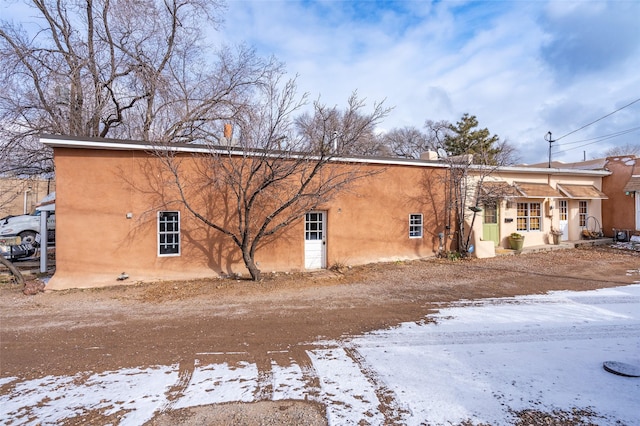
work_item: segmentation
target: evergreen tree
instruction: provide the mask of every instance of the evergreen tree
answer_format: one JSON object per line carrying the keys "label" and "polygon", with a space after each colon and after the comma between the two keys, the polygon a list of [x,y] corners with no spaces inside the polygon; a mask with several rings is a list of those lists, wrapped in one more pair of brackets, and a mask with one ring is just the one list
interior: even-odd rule
{"label": "evergreen tree", "polygon": [[498,156],[501,150],[498,144],[499,139],[497,135],[491,135],[487,128],[481,129],[477,129],[478,123],[476,116],[465,113],[459,121],[455,125],[449,124],[447,128],[450,132],[445,135],[443,143],[445,149],[449,155],[454,156],[469,154],[473,155],[473,164],[495,165],[498,163]]}

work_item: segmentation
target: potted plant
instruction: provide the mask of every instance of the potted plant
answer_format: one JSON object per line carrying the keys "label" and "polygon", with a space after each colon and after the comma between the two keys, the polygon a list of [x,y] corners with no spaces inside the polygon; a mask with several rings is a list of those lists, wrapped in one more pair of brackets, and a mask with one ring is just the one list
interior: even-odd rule
{"label": "potted plant", "polygon": [[559,245],[560,243],[560,238],[563,233],[562,231],[556,228],[552,227],[550,233],[552,237],[554,246],[555,245]]}
{"label": "potted plant", "polygon": [[509,239],[511,249],[519,251],[522,250],[524,241],[524,235],[515,232],[510,234]]}

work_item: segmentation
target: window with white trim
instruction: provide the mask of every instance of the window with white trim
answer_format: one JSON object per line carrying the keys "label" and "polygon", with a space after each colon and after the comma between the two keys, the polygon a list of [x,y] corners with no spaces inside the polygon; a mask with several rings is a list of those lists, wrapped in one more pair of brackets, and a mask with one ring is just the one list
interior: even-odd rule
{"label": "window with white trim", "polygon": [[567,200],[560,200],[560,215],[559,220],[562,221],[567,221],[568,219],[568,204]]}
{"label": "window with white trim", "polygon": [[158,256],[171,256],[180,255],[180,211],[158,211]]}
{"label": "window with white trim", "polygon": [[409,238],[422,238],[423,234],[423,214],[410,214],[409,221]]}
{"label": "window with white trim", "polygon": [[541,231],[542,216],[541,203],[537,202],[526,202],[522,203],[520,201],[517,205],[517,231]]}
{"label": "window with white trim", "polygon": [[579,225],[580,227],[584,227],[587,225],[588,209],[587,205],[587,201],[582,200],[580,201],[579,202]]}

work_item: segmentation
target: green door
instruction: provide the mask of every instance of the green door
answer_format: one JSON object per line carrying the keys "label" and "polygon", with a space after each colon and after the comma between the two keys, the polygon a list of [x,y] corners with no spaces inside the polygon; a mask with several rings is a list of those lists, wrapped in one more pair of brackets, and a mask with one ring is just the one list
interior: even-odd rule
{"label": "green door", "polygon": [[500,239],[499,232],[498,211],[496,203],[488,203],[484,205],[483,214],[483,233],[482,240],[487,241],[493,241],[495,246],[498,246]]}

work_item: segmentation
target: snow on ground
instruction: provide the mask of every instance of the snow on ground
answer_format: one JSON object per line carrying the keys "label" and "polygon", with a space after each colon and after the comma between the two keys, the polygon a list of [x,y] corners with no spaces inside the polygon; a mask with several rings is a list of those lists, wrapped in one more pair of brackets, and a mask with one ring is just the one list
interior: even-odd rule
{"label": "snow on ground", "polygon": [[233,354],[239,361],[229,364],[206,354],[196,354],[193,365],[154,366],[99,373],[85,372],[70,376],[49,376],[34,380],[21,381],[17,378],[0,378],[0,417],[12,425],[33,424],[54,424],[92,410],[118,414],[122,425],[139,425],[159,411],[174,408],[239,401],[249,402],[258,399],[312,399],[325,403],[330,425],[355,424],[362,420],[366,424],[382,424],[392,418],[395,423],[411,425],[449,425],[466,421],[499,425],[513,424],[513,412],[531,408],[543,411],[582,409],[594,413],[593,422],[600,425],[640,424],[640,378],[621,377],[607,372],[602,368],[603,361],[614,360],[640,366],[640,284],[629,286],[583,292],[556,292],[545,295],[460,302],[447,308],[419,323],[406,323],[394,329],[379,331],[341,341],[319,342],[304,352],[306,359],[294,359],[292,354],[275,353],[268,371],[260,371],[255,364],[242,360],[243,354]]}
{"label": "snow on ground", "polygon": [[397,329],[378,332],[353,340],[360,353],[398,397],[410,407],[412,413],[406,424],[419,424],[426,418],[433,424],[447,424],[468,418],[493,425],[514,423],[510,412],[533,408],[548,412],[558,409],[589,408],[607,418],[597,420],[596,424],[615,424],[618,419],[628,425],[640,423],[640,378],[624,378],[605,372],[602,367],[603,360],[615,360],[640,365],[640,285],[580,293],[558,292],[543,296],[532,296],[464,303],[441,311],[435,318],[437,325],[405,324]]}

